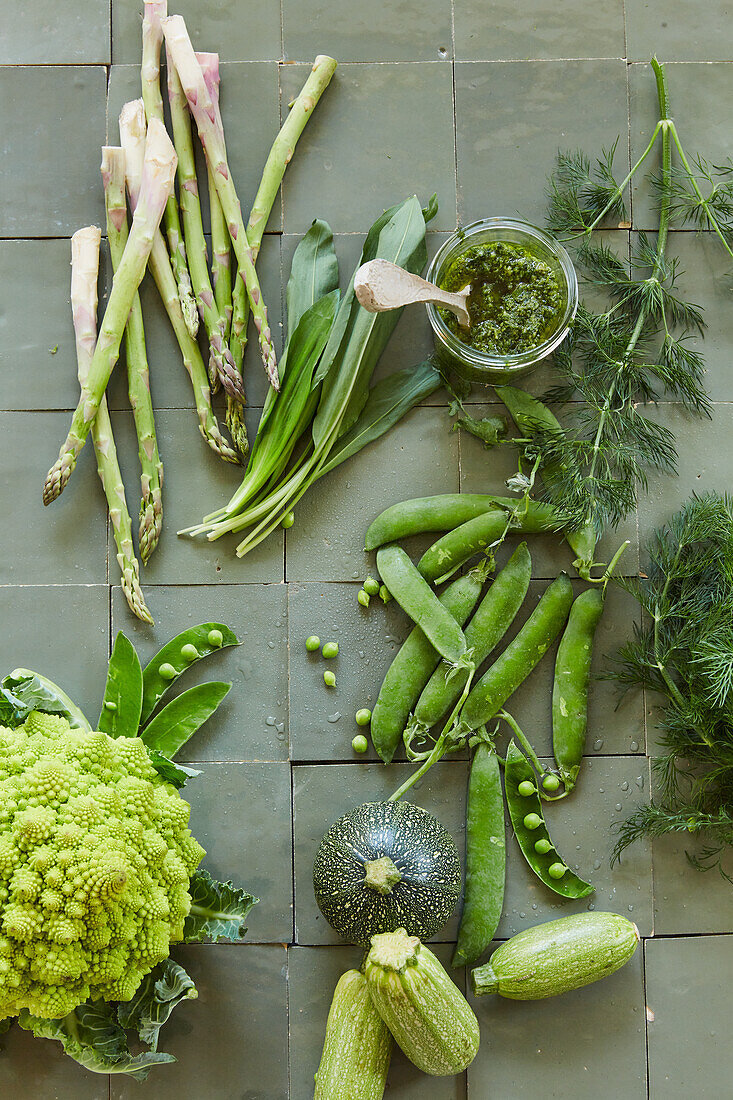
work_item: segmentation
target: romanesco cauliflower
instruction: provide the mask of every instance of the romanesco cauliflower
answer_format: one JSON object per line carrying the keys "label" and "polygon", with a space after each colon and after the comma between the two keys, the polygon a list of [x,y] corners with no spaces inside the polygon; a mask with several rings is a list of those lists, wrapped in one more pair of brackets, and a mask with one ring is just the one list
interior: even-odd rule
{"label": "romanesco cauliflower", "polygon": [[187,828],[190,808],[174,788],[156,773],[140,738],[113,739],[103,733],[72,729],[63,717],[34,711],[23,724],[12,730],[0,726],[0,1019],[15,1016],[25,1007],[34,1016],[60,1019],[90,997],[111,1001],[131,999],[145,974],[168,956],[170,943],[181,940],[190,905],[189,880],[205,853]]}

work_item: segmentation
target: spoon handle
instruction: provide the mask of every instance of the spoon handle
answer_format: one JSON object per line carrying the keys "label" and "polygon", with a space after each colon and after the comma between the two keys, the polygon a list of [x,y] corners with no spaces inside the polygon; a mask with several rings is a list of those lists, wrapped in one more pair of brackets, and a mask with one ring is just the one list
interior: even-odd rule
{"label": "spoon handle", "polygon": [[395,309],[411,303],[429,302],[446,307],[456,314],[461,324],[467,327],[470,323],[466,305],[466,292],[460,293],[448,292],[389,261],[382,259],[375,259],[362,265],[356,273],[354,281],[355,294],[361,305],[369,312],[381,312]]}

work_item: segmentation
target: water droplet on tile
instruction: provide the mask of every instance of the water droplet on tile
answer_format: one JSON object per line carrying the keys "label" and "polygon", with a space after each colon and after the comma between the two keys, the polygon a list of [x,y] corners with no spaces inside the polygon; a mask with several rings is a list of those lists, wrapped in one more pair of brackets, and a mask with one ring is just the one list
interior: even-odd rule
{"label": "water droplet on tile", "polygon": [[637,752],[639,748],[638,742],[634,740],[630,744],[630,751],[633,752]]}
{"label": "water droplet on tile", "polygon": [[616,811],[619,811],[619,813],[622,809],[622,804],[620,803],[616,803],[615,807]]}
{"label": "water droplet on tile", "polygon": [[270,727],[276,726],[276,718],[270,715],[266,719],[266,725]]}
{"label": "water droplet on tile", "polygon": [[341,717],[340,711],[339,713],[338,711],[333,714],[327,717],[328,722],[333,724],[339,721]]}
{"label": "water droplet on tile", "polygon": [[629,785],[628,781],[624,780],[621,784],[621,790],[625,792],[629,791]]}
{"label": "water droplet on tile", "polygon": [[593,747],[595,751],[600,751],[603,746],[603,739],[599,739],[601,738],[595,740]]}

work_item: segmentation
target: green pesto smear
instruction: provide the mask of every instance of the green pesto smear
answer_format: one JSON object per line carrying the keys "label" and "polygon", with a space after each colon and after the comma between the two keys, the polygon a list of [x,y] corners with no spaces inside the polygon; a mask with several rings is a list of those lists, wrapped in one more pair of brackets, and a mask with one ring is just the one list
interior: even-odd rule
{"label": "green pesto smear", "polygon": [[548,264],[519,244],[504,242],[492,242],[472,246],[458,256],[441,275],[439,284],[442,289],[458,292],[470,283],[471,289],[467,302],[470,324],[468,329],[461,327],[456,316],[452,312],[440,309],[440,314],[447,326],[461,342],[479,351],[502,355],[526,351],[538,347],[556,331],[565,306],[565,294],[556,274]]}

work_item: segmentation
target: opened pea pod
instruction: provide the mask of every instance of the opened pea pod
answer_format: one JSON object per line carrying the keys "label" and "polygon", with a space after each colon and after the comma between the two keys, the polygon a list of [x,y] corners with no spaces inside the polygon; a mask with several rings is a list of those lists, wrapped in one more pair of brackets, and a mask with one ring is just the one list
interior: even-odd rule
{"label": "opened pea pod", "polygon": [[240,645],[239,640],[229,627],[222,623],[210,622],[192,627],[180,633],[159,650],[143,670],[143,687],[141,721],[147,720],[163,696],[182,673],[200,660],[222,648]]}
{"label": "opened pea pod", "polygon": [[569,868],[558,852],[550,836],[544,817],[543,805],[537,786],[537,776],[525,755],[512,739],[507,749],[504,779],[506,800],[514,833],[523,856],[535,875],[555,893],[566,898],[575,899],[586,897],[594,891],[593,885],[583,880]]}

